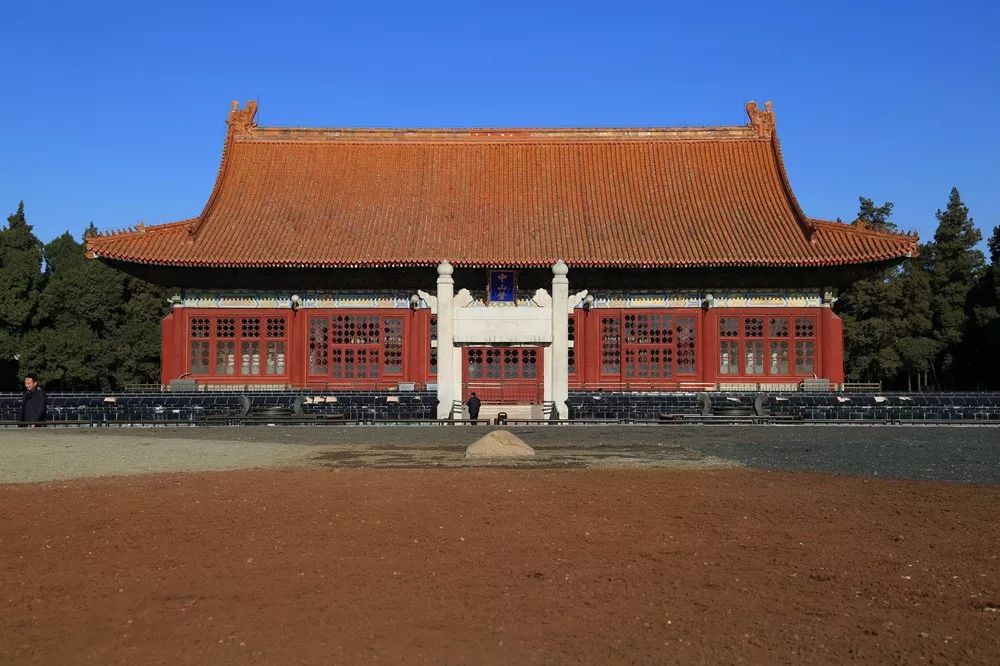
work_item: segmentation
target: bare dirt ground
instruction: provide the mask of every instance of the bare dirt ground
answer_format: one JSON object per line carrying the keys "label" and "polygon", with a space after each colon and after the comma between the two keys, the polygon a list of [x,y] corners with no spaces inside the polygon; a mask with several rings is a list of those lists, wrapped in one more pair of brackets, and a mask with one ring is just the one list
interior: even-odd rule
{"label": "bare dirt ground", "polygon": [[[682,467],[582,463],[571,468],[441,468],[432,460],[415,468],[357,467],[313,442],[274,469],[152,474],[0,485],[0,662],[7,663],[621,663],[999,663],[1000,647],[1000,486],[720,467],[709,459],[693,438],[678,451],[648,455],[682,460]],[[247,447],[276,435],[231,433],[212,446]],[[0,468],[25,451],[0,439]],[[123,459],[136,455],[124,439],[116,441]],[[190,451],[174,461],[189,464]]]}

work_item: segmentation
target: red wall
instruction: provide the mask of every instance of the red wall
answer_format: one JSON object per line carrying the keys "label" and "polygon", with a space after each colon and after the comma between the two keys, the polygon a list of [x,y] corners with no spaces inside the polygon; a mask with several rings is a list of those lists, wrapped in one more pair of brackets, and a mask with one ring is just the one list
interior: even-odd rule
{"label": "red wall", "polygon": [[[719,375],[719,318],[729,316],[790,317],[807,316],[815,318],[815,375],[840,384],[844,379],[842,323],[829,307],[812,308],[732,308],[657,310],[618,310],[618,314],[631,313],[667,313],[695,319],[696,330],[695,373],[690,375],[676,375],[668,380],[625,380],[601,374],[601,315],[610,313],[610,309],[577,310],[574,343],[576,372],[570,376],[570,387],[576,389],[678,389],[680,383],[796,383],[806,377],[794,374],[794,361],[790,361],[789,375]],[[415,382],[419,386],[436,379],[428,374],[430,347],[430,313],[428,309],[406,310],[293,310],[287,309],[253,310],[176,308],[163,319],[161,380],[165,385],[172,379],[190,376],[189,341],[190,319],[194,317],[229,316],[284,316],[287,322],[286,345],[286,373],[282,375],[226,376],[200,375],[194,378],[203,383],[220,384],[286,384],[293,387],[350,387],[357,382],[310,378],[306,373],[309,340],[308,321],[309,316],[337,314],[389,314],[403,317],[403,375],[383,378],[373,384],[382,387],[395,386],[398,381]]]}

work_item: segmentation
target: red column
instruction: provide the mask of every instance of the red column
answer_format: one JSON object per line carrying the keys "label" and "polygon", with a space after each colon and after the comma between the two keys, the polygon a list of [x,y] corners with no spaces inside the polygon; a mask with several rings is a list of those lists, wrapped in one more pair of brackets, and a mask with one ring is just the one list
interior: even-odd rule
{"label": "red column", "polygon": [[819,338],[817,342],[822,352],[817,355],[822,364],[817,375],[828,379],[833,383],[840,384],[844,382],[843,341],[843,334],[842,321],[833,311],[831,307],[821,307],[820,312],[820,325]]}
{"label": "red column", "polygon": [[702,309],[700,312],[697,345],[697,352],[700,357],[698,382],[717,382],[718,330],[717,317],[713,311]]}
{"label": "red column", "polygon": [[161,322],[161,383],[168,384],[170,380],[185,377],[187,372],[186,361],[186,346],[187,316],[183,309],[173,309]]}
{"label": "red column", "polygon": [[174,325],[175,321],[173,312],[172,311],[163,318],[161,325],[161,384],[166,385],[172,379],[177,376],[174,374],[177,361],[175,356]]}
{"label": "red column", "polygon": [[584,380],[584,372],[583,361],[586,336],[584,321],[587,313],[581,309],[576,309],[571,316],[575,318],[573,348],[575,363],[575,372],[569,376],[569,388],[574,390],[580,388]]}
{"label": "red column", "polygon": [[306,348],[308,344],[307,335],[307,313],[299,309],[289,310],[287,339],[288,349],[286,350],[289,385],[294,388],[301,388],[306,386]]}
{"label": "red column", "polygon": [[592,389],[600,382],[601,345],[600,322],[600,311],[592,308],[584,311],[581,329],[583,333],[582,349],[576,351],[577,355],[578,372],[582,372],[581,378],[584,388]]}
{"label": "red column", "polygon": [[427,371],[430,346],[429,339],[430,309],[425,308],[421,309],[411,309],[407,321],[407,326],[404,338],[405,351],[404,356],[403,381],[424,384],[427,380]]}

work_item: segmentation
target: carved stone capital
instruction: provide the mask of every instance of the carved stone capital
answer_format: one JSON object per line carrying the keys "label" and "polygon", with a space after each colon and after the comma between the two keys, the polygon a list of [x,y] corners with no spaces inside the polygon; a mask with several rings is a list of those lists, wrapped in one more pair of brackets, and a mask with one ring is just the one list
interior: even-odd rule
{"label": "carved stone capital", "polygon": [[437,298],[436,296],[422,290],[417,290],[417,294],[423,302],[427,304],[432,314],[437,314]]}
{"label": "carved stone capital", "polygon": [[575,309],[582,306],[584,301],[588,294],[588,290],[584,290],[570,295],[568,301],[568,314],[572,314]]}
{"label": "carved stone capital", "polygon": [[454,304],[456,308],[468,307],[473,303],[474,299],[469,289],[463,288],[458,291],[454,298]]}
{"label": "carved stone capital", "polygon": [[552,299],[550,294],[544,289],[538,288],[530,300],[539,307],[548,308],[552,306]]}

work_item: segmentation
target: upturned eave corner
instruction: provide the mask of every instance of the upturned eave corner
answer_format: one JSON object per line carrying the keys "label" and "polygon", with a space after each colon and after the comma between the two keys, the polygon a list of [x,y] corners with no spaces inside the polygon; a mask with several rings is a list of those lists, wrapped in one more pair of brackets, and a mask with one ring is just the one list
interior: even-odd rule
{"label": "upturned eave corner", "polygon": [[238,138],[250,136],[257,127],[255,120],[258,107],[257,102],[249,99],[244,107],[240,108],[238,100],[233,100],[226,120],[227,128],[227,135],[223,147],[222,155],[215,184],[207,202],[200,215],[192,219],[187,228],[190,241],[196,236],[219,194],[224,177],[230,162],[233,142]]}
{"label": "upturned eave corner", "polygon": [[773,102],[769,100],[765,102],[762,110],[756,101],[747,101],[746,108],[749,119],[748,127],[755,133],[758,138],[769,141],[773,151],[779,177],[787,199],[790,204],[808,242],[815,244],[818,240],[816,236],[817,229],[810,217],[805,214],[795,196],[785,167],[777,132],[775,114],[773,108]]}

